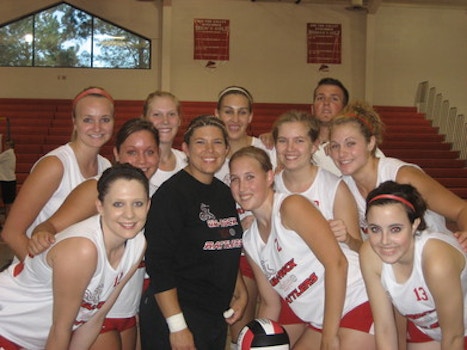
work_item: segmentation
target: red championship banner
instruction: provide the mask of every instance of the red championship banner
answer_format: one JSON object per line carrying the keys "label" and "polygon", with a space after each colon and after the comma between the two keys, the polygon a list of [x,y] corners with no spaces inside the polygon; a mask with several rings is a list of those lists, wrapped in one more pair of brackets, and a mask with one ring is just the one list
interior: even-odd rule
{"label": "red championship banner", "polygon": [[341,24],[307,23],[307,63],[330,64],[341,64],[341,59],[342,48],[341,33]]}
{"label": "red championship banner", "polygon": [[194,19],[194,60],[201,60],[224,61],[229,61],[229,45],[230,21],[222,19]]}

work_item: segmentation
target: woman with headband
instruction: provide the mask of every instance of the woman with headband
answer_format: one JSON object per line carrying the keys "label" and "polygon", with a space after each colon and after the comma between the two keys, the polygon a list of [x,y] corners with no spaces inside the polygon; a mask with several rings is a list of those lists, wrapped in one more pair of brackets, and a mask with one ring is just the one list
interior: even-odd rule
{"label": "woman with headband", "polygon": [[296,315],[300,317],[306,325],[305,331],[295,345],[293,349],[375,349],[375,344],[371,329],[373,322],[364,284],[359,267],[358,254],[344,245],[339,245],[328,223],[319,210],[309,199],[297,194],[275,193],[273,189],[274,175],[271,164],[265,152],[255,147],[250,146],[237,151],[230,160],[231,190],[236,201],[244,208],[254,214],[255,220],[245,233],[243,240],[244,248],[251,264],[260,293],[259,317],[278,320],[281,309],[281,299],[287,303]]}
{"label": "woman with headband", "polygon": [[148,215],[145,232],[148,245],[145,258],[146,270],[150,277],[150,286],[143,295],[140,310],[141,341],[143,350],[198,349],[225,349],[228,326],[240,318],[247,300],[246,292],[238,270],[241,247],[242,230],[234,201],[228,187],[214,176],[223,163],[228,152],[228,138],[224,123],[214,116],[200,116],[191,121],[184,135],[183,150],[188,160],[188,165],[162,184],[152,198],[152,208]]}
{"label": "woman with headband", "polygon": [[425,200],[428,208],[424,218],[429,228],[438,232],[451,232],[446,228],[445,218],[455,222],[459,231],[455,234],[461,237],[467,237],[467,202],[461,199],[425,173],[416,165],[407,163],[395,158],[378,158],[375,154],[376,147],[381,144],[384,125],[376,112],[367,103],[355,102],[347,106],[342,113],[332,121],[330,139],[330,152],[331,156],[343,175],[344,180],[355,197],[359,211],[360,223],[363,233],[363,240],[367,239],[365,214],[366,206],[365,199],[370,191],[383,182],[391,180],[401,184],[410,184],[414,186]]}
{"label": "woman with headband", "polygon": [[97,87],[90,87],[79,93],[73,101],[72,110],[73,134],[70,142],[50,152],[38,160],[34,165],[29,175],[22,186],[3,228],[2,237],[12,249],[18,259],[23,260],[27,254],[28,241],[35,226],[49,218],[60,206],[69,193],[78,185],[85,180],[100,174],[111,164],[107,159],[99,155],[100,148],[111,138],[114,124],[114,101],[107,91]]}
{"label": "woman with headband", "polygon": [[[424,213],[427,208],[422,197],[412,185],[387,181],[369,193],[367,200],[368,241],[363,244],[360,254],[361,266],[371,305],[375,324],[375,333],[378,349],[398,349],[398,333],[393,311],[393,305],[406,322],[400,329],[407,329],[407,350],[460,350],[467,349],[467,331],[465,327],[467,323],[467,258],[456,238],[449,234],[425,231]],[[405,341],[405,331],[401,335]]]}
{"label": "woman with headband", "polygon": [[230,148],[225,162],[221,168],[216,174],[216,177],[228,184],[230,180],[229,177],[228,161],[231,155],[241,148],[248,146],[253,146],[261,148],[267,152],[271,159],[273,166],[277,166],[275,150],[268,150],[259,138],[248,135],[248,130],[253,118],[253,97],[247,89],[239,86],[229,86],[221,91],[218,96],[217,106],[214,114],[225,123],[228,135]]}
{"label": "woman with headband", "polygon": [[[220,169],[216,174],[217,177],[228,185],[230,184],[228,161],[232,154],[243,147],[250,146],[258,147],[266,151],[270,157],[274,167],[277,165],[275,149],[268,150],[259,138],[248,135],[248,130],[253,118],[253,98],[250,92],[246,89],[240,86],[228,86],[219,93],[215,115],[225,123],[228,135],[229,149],[226,160]],[[257,303],[257,289],[252,270],[251,270],[246,259],[242,254],[240,269],[249,294],[248,304],[242,318],[230,327],[231,336],[234,343],[235,343],[239,333],[246,324],[255,318]],[[253,217],[250,213],[246,213],[238,206],[240,218],[244,229],[248,228]]]}

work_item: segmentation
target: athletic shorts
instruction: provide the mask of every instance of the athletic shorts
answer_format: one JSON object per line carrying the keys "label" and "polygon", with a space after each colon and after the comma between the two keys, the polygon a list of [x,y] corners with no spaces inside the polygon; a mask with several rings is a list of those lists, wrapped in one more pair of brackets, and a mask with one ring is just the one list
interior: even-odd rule
{"label": "athletic shorts", "polygon": [[2,190],[2,197],[4,204],[12,204],[14,201],[16,197],[16,188],[17,184],[16,180],[12,181],[0,181],[0,185]]}
{"label": "athletic shorts", "polygon": [[[421,331],[414,323],[409,320],[407,320],[407,342],[410,343],[422,343],[436,341]],[[467,349],[467,337],[464,337],[464,349]]]}
{"label": "athletic shorts", "polygon": [[105,319],[100,333],[104,333],[115,330],[119,332],[122,332],[136,326],[136,318],[134,315],[133,317],[125,318],[107,318]]}
{"label": "athletic shorts", "polygon": [[254,274],[252,269],[245,255],[243,253],[240,257],[240,271],[242,276],[247,277],[254,280]]}
{"label": "athletic shorts", "polygon": [[281,298],[281,311],[279,317],[278,322],[283,325],[299,324],[303,324],[307,322],[305,322],[296,315],[289,305],[285,300]]}
{"label": "athletic shorts", "polygon": [[0,337],[0,349],[9,350],[19,350],[23,349],[22,347],[16,344],[1,336]]}
{"label": "athletic shorts", "polygon": [[[352,329],[371,334],[374,334],[373,319],[369,302],[368,301],[351,310],[342,318],[340,324],[340,328],[345,328]],[[308,324],[308,327],[316,331],[320,332],[323,330]]]}
{"label": "athletic shorts", "polygon": [[146,276],[143,281],[143,290],[142,294],[143,293],[149,288],[150,282],[150,278],[146,278]]}

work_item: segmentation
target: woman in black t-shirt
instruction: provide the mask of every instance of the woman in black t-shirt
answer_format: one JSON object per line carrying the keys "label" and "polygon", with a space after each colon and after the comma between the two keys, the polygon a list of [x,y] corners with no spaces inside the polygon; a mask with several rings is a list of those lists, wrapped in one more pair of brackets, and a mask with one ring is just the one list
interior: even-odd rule
{"label": "woman in black t-shirt", "polygon": [[228,187],[213,176],[223,163],[228,152],[227,134],[223,122],[213,116],[199,116],[191,122],[184,136],[183,150],[187,156],[188,165],[164,183],[154,195],[146,226],[146,236],[148,243],[146,255],[146,268],[151,280],[150,287],[143,296],[140,312],[142,349],[224,349],[227,333],[227,324],[231,324],[241,317],[247,298],[245,288],[238,272],[239,259],[242,245],[242,232],[234,201]]}

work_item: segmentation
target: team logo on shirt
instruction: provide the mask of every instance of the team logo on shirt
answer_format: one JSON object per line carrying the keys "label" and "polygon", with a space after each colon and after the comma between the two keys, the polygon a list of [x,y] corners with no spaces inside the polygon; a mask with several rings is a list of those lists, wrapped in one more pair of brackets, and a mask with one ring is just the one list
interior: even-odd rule
{"label": "team logo on shirt", "polygon": [[202,203],[200,205],[200,211],[199,216],[200,220],[206,222],[209,228],[226,228],[238,226],[238,221],[236,216],[218,219],[217,219],[215,215],[212,213],[210,211],[209,205]]}
{"label": "team logo on shirt", "polygon": [[103,285],[101,282],[96,289],[92,290],[86,289],[85,293],[84,293],[81,305],[81,307],[89,310],[93,310],[101,307],[103,303],[100,299],[103,289]]}
{"label": "team logo on shirt", "polygon": [[284,264],[280,269],[276,271],[268,265],[267,261],[261,259],[261,266],[269,281],[269,282],[273,288],[278,289],[285,292],[284,300],[290,304],[298,298],[317,282],[319,278],[314,271],[302,280],[300,282],[294,270],[298,267],[294,257]]}
{"label": "team logo on shirt", "polygon": [[208,228],[213,229],[218,229],[219,236],[220,240],[209,240],[204,243],[203,250],[211,250],[209,251],[232,249],[238,249],[242,247],[242,238],[232,239],[237,233],[234,227],[239,226],[238,218],[234,216],[225,218],[217,219],[215,215],[212,213],[210,211],[209,205],[201,203],[199,216],[200,220],[206,222]]}
{"label": "team logo on shirt", "polygon": [[212,220],[216,218],[215,215],[210,212],[209,205],[202,203],[200,205],[200,210],[199,217],[201,221],[203,221]]}

